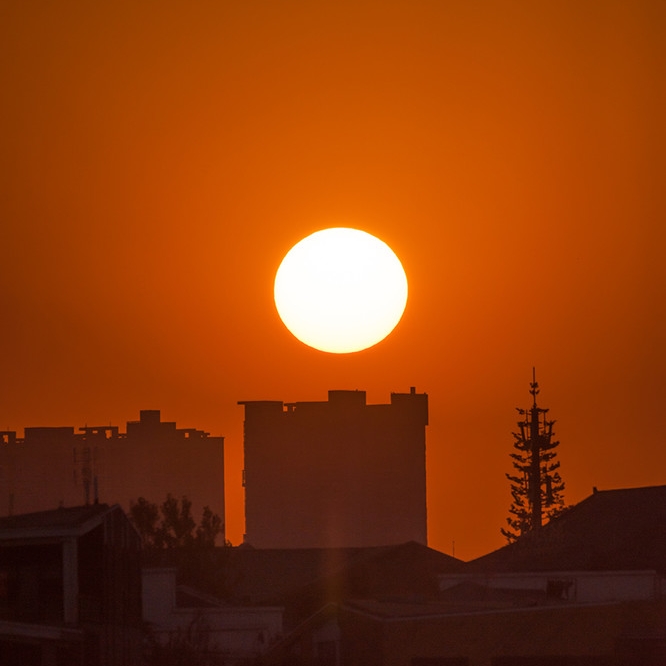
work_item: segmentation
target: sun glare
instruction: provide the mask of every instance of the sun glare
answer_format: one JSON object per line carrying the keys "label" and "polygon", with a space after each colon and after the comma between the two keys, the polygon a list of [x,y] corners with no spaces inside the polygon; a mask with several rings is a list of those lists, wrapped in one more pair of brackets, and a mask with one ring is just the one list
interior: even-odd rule
{"label": "sun glare", "polygon": [[406,275],[398,257],[384,242],[365,232],[350,228],[338,227],[318,231],[300,241],[285,256],[277,272],[274,287],[275,302],[280,318],[296,338],[315,349],[333,353],[347,353],[359,351],[375,345],[389,335],[401,318],[406,305],[408,290]]}

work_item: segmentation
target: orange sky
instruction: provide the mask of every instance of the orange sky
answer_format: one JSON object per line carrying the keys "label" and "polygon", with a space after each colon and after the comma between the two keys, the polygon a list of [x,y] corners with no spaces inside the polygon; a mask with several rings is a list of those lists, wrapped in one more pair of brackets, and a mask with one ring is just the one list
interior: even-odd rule
{"label": "orange sky", "polygon": [[[567,501],[574,504],[598,488],[666,484],[666,269],[663,262],[666,215],[666,4],[658,0],[578,3],[398,1],[272,2],[5,2],[0,6],[0,313],[0,429],[42,425],[119,424],[138,418],[139,409],[162,409],[162,418],[227,437],[227,535],[237,544],[242,534],[241,456],[243,411],[237,400],[325,400],[328,389],[366,389],[369,402],[386,403],[392,390],[429,393],[428,465],[430,545],[466,560],[500,546],[510,498],[507,480],[517,406],[528,406],[532,365],[542,388],[540,402],[555,419]],[[374,348],[348,356],[329,355],[301,345],[281,324],[272,301],[273,276],[285,252],[303,236],[328,225],[355,225],[386,240],[402,260],[410,282],[410,299],[403,319],[391,336]]]}

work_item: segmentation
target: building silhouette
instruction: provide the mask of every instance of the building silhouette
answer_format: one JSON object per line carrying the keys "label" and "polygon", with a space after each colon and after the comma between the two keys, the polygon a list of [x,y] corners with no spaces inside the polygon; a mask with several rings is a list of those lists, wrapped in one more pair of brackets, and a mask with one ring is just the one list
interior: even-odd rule
{"label": "building silhouette", "polygon": [[[666,537],[666,486],[593,491],[593,495],[512,543],[470,562],[462,562],[413,543],[385,548],[346,550],[342,553],[236,549],[248,569],[235,577],[245,589],[260,582],[274,594],[300,575],[302,584],[279,593],[286,617],[295,615],[296,623],[285,623],[285,638],[271,646],[261,663],[266,666],[300,663],[316,664],[428,666],[658,666],[666,665]],[[318,556],[320,564],[316,572],[307,566]],[[289,552],[291,568],[279,560]]]}
{"label": "building silhouette", "polygon": [[97,504],[88,506],[70,507],[0,518],[0,663],[10,665],[132,666],[140,662],[142,641],[142,609],[141,598],[140,537],[120,507]]}
{"label": "building silhouette", "polygon": [[244,437],[244,467],[246,543],[261,548],[354,547],[389,545],[410,541],[427,544],[426,505],[425,431],[428,420],[428,399],[425,393],[418,394],[412,386],[409,393],[392,393],[390,404],[366,404],[366,391],[331,390],[327,402],[240,401],[245,410]]}
{"label": "building silhouette", "polygon": [[75,431],[74,427],[25,427],[23,439],[13,431],[0,432],[0,516],[5,516],[52,509],[61,506],[72,506],[102,502],[111,504],[118,503],[127,511],[131,502],[143,497],[160,505],[169,493],[176,497],[187,496],[192,502],[193,517],[198,520],[205,505],[224,519],[224,439],[193,428],[177,428],[175,422],[161,422],[160,410],[141,410],[139,421],[128,421],[124,434],[117,426],[84,426]]}

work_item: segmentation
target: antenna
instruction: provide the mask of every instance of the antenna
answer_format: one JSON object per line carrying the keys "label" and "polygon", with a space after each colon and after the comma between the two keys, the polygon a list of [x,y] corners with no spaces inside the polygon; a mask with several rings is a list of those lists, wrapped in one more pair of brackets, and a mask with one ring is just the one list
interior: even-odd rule
{"label": "antenna", "polygon": [[80,475],[80,482],[84,489],[85,503],[86,506],[90,505],[90,496],[91,484],[93,480],[94,470],[94,460],[95,456],[91,447],[84,446],[78,450],[75,446],[73,451],[74,461],[74,479],[77,486],[79,482],[79,473]]}
{"label": "antenna", "polygon": [[533,406],[536,407],[536,397],[539,393],[539,386],[536,380],[535,367],[533,366],[533,373],[532,381],[530,384],[530,392],[533,397]]}

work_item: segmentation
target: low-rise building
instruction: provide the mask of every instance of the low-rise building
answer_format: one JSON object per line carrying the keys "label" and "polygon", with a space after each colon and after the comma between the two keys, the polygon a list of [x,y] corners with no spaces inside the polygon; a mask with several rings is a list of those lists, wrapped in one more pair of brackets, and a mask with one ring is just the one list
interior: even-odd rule
{"label": "low-rise building", "polygon": [[558,600],[574,603],[597,603],[646,600],[666,598],[666,578],[653,570],[631,571],[554,571],[444,574],[439,577],[439,588],[443,598],[461,588],[484,590],[487,596],[492,596],[498,592],[529,593],[533,599]]}
{"label": "low-rise building", "polygon": [[177,569],[169,567],[143,568],[143,617],[149,628],[153,639],[162,645],[175,647],[179,640],[186,639],[191,646],[216,655],[228,665],[248,663],[263,655],[283,634],[283,608],[278,606],[242,606],[229,604],[215,596],[187,585],[177,584]]}
{"label": "low-rise building", "polygon": [[140,537],[120,507],[97,504],[0,518],[0,663],[27,666],[53,666],[63,664],[75,666],[135,666],[140,659],[141,641]]}
{"label": "low-rise building", "polygon": [[[516,542],[458,568],[443,569],[437,577],[439,592],[435,599],[404,595],[347,595],[304,620],[269,652],[264,664],[283,666],[292,663],[332,666],[660,666],[666,663],[666,486],[596,492],[555,519]],[[330,637],[334,637],[335,652],[331,650]]]}

